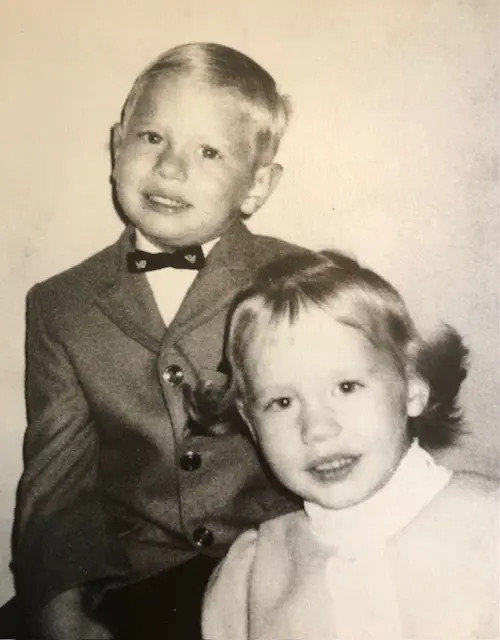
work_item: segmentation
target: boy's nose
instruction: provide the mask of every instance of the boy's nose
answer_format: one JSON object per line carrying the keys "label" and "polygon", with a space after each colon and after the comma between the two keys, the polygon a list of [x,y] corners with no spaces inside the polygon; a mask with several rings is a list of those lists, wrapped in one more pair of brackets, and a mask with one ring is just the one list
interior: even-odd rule
{"label": "boy's nose", "polygon": [[162,177],[169,178],[173,178],[179,180],[184,180],[186,177],[186,171],[185,162],[179,153],[177,153],[170,146],[162,150],[158,155],[156,162],[155,169]]}
{"label": "boy's nose", "polygon": [[319,406],[315,407],[308,407],[303,410],[301,416],[301,431],[302,439],[305,444],[312,444],[316,442],[338,436],[342,429],[340,424],[337,418],[335,410],[331,407],[327,406]]}

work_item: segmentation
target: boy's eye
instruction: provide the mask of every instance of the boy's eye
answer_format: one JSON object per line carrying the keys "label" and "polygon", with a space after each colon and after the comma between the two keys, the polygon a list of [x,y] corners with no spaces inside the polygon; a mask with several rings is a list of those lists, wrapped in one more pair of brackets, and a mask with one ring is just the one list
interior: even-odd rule
{"label": "boy's eye", "polygon": [[341,393],[345,395],[353,393],[355,391],[361,387],[360,383],[356,381],[355,381],[345,380],[347,381],[343,381],[338,384],[338,388]]}
{"label": "boy's eye", "polygon": [[161,143],[163,139],[162,136],[152,131],[146,131],[138,134],[140,138],[144,140],[149,144],[156,145]]}
{"label": "boy's eye", "polygon": [[216,159],[221,157],[221,155],[219,151],[213,147],[212,147],[208,145],[203,145],[201,149],[201,153],[204,158],[209,159]]}
{"label": "boy's eye", "polygon": [[276,411],[280,411],[288,409],[292,403],[292,399],[289,397],[280,397],[274,398],[268,402],[265,408],[267,410]]}

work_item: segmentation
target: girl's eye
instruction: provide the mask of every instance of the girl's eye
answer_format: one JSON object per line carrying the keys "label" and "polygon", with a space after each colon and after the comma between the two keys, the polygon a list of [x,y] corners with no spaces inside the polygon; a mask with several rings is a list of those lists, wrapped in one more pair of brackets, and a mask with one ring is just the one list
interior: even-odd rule
{"label": "girl's eye", "polygon": [[143,139],[144,140],[149,144],[156,145],[161,143],[163,139],[162,136],[154,132],[150,131],[146,131],[146,132],[139,133],[139,138]]}
{"label": "girl's eye", "polygon": [[201,151],[203,157],[207,159],[216,159],[221,157],[221,156],[220,152],[216,149],[208,145],[203,145]]}
{"label": "girl's eye", "polygon": [[355,381],[345,380],[347,381],[343,381],[338,384],[338,388],[342,394],[346,395],[351,394],[355,391],[361,387],[360,383]]}
{"label": "girl's eye", "polygon": [[290,407],[292,403],[292,399],[288,397],[278,397],[280,398],[275,398],[270,401],[266,406],[266,410],[279,411],[285,410]]}

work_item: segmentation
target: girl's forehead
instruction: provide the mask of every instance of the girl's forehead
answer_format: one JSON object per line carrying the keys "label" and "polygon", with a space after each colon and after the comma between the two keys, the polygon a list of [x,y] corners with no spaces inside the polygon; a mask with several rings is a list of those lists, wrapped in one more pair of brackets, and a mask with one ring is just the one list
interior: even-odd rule
{"label": "girl's forehead", "polygon": [[236,363],[236,369],[243,378],[247,389],[265,389],[272,385],[293,384],[307,384],[314,379],[318,385],[320,381],[343,376],[364,376],[395,379],[401,378],[391,353],[381,345],[373,343],[361,328],[345,323],[342,319],[331,316],[323,310],[298,316],[293,323],[285,318],[275,321],[265,321],[261,318],[248,337],[243,359]]}
{"label": "girl's forehead", "polygon": [[286,311],[281,314],[276,314],[266,309],[256,314],[255,323],[255,333],[264,336],[280,335],[282,336],[296,334],[309,331],[316,327],[331,328],[340,324],[344,324],[343,319],[347,314],[345,313],[346,309],[338,305],[309,303],[311,304],[300,304],[295,314],[291,314]]}
{"label": "girl's forehead", "polygon": [[264,355],[270,350],[286,350],[299,349],[311,351],[329,347],[334,343],[348,341],[368,345],[368,340],[363,331],[349,323],[341,314],[333,313],[331,309],[313,306],[300,309],[296,317],[292,320],[288,317],[272,317],[268,314],[262,314],[256,321],[252,331],[248,338],[248,346],[254,356],[258,354]]}

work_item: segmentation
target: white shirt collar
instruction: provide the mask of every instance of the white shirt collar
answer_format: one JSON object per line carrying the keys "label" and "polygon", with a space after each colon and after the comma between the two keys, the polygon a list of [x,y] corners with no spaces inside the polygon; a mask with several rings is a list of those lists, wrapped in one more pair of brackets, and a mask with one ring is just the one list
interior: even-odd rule
{"label": "white shirt collar", "polygon": [[[149,240],[137,229],[135,229],[135,245],[137,249],[151,253],[160,253],[163,251],[155,245]],[[205,257],[205,259],[211,250],[219,240],[220,238],[218,237],[201,245]]]}
{"label": "white shirt collar", "polygon": [[[195,270],[173,269],[161,269],[159,270],[146,272],[146,278],[151,288],[159,311],[166,326],[169,326],[179,309],[190,288],[193,284],[199,272]],[[136,235],[135,244],[138,249],[152,253],[158,253],[162,251],[152,243],[136,229]],[[209,253],[218,242],[219,238],[216,238],[202,245],[204,256],[207,257]]]}

